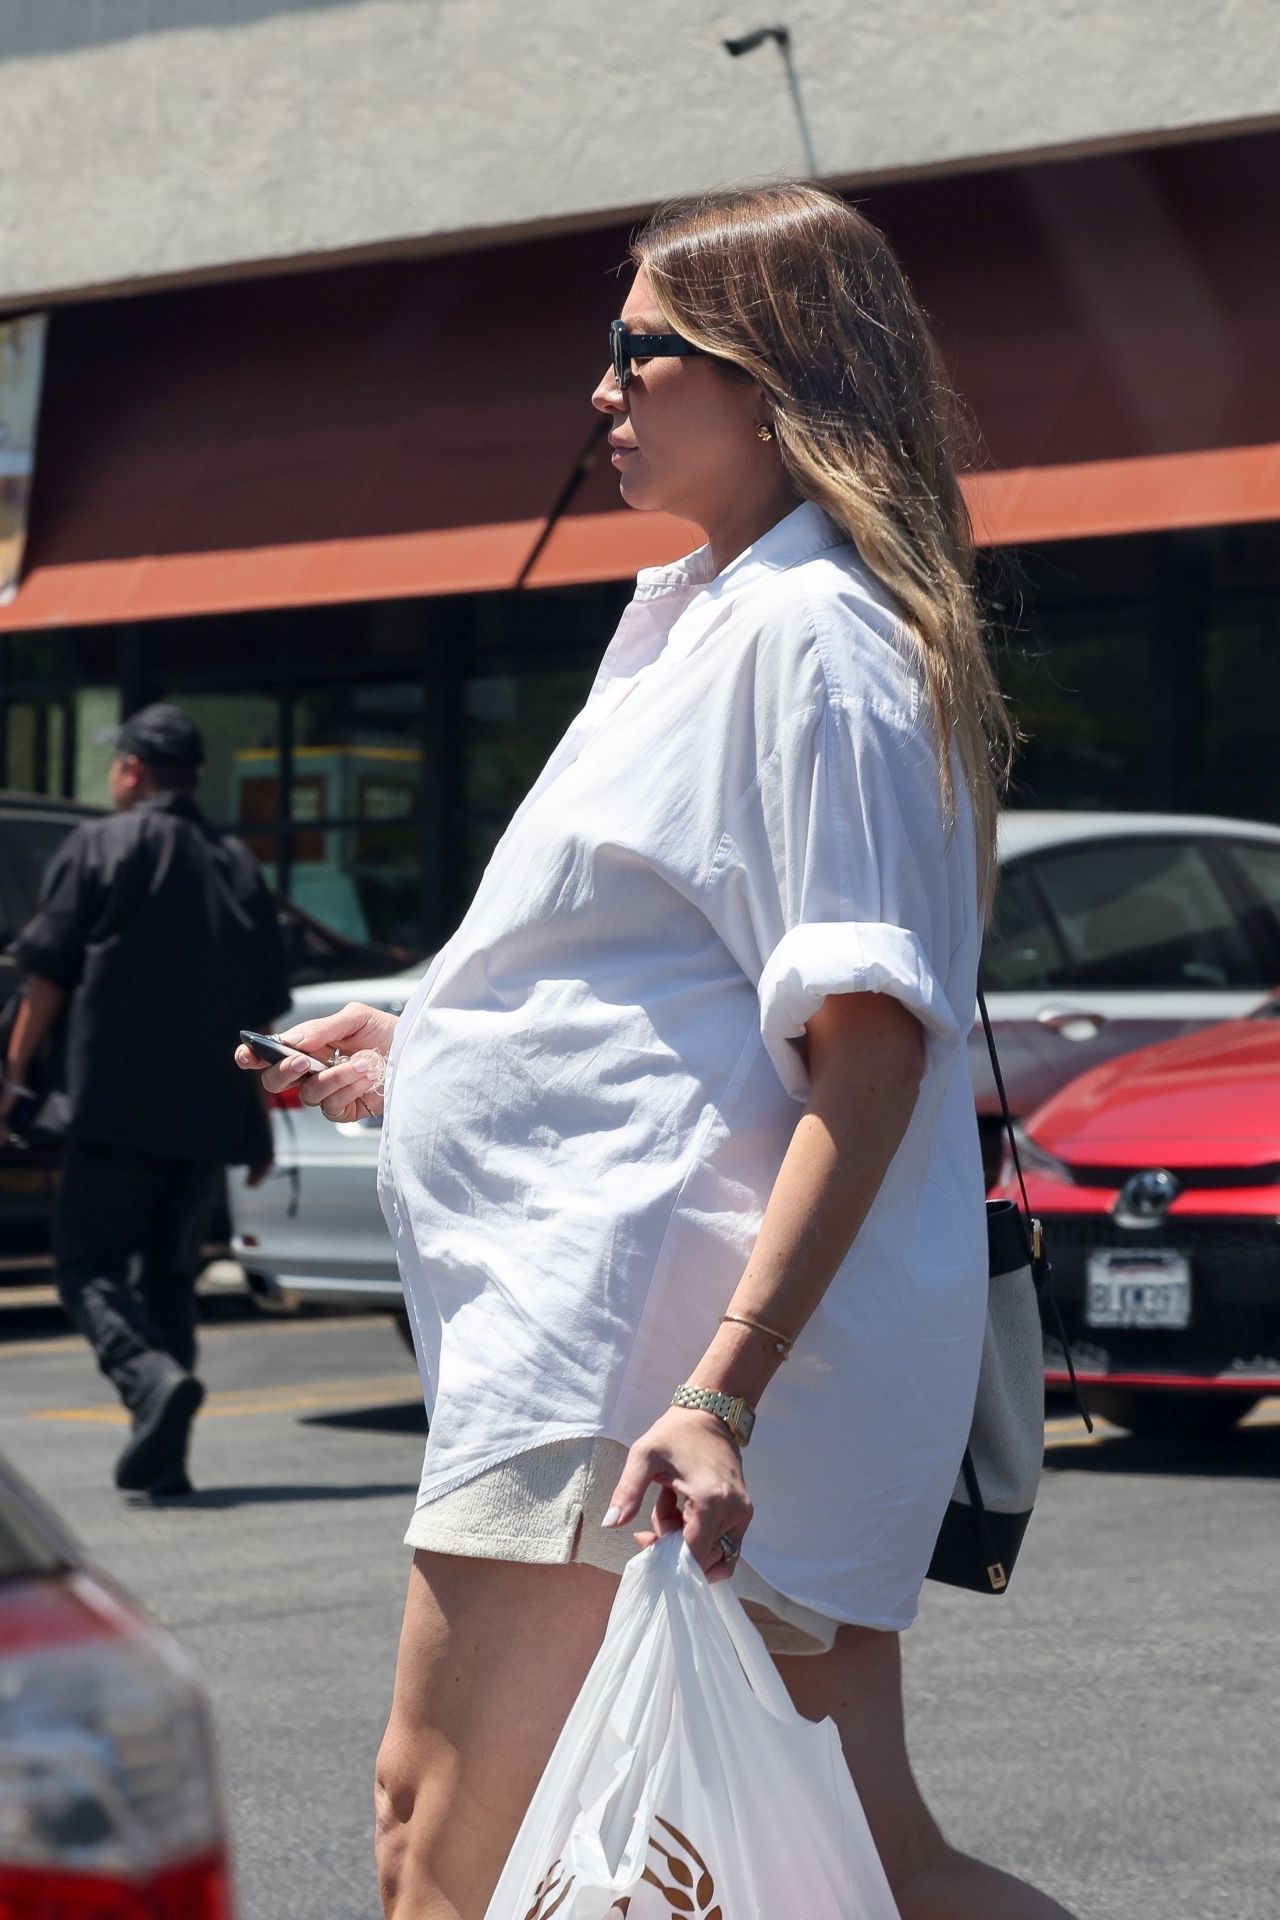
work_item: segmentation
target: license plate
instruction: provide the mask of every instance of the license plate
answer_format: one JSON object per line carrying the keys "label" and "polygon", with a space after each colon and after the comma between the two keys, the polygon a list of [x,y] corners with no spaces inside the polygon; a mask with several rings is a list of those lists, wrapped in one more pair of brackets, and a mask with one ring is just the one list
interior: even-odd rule
{"label": "license plate", "polygon": [[1188,1258],[1171,1250],[1095,1251],[1088,1259],[1085,1323],[1094,1328],[1141,1328],[1186,1329],[1191,1319],[1191,1273]]}

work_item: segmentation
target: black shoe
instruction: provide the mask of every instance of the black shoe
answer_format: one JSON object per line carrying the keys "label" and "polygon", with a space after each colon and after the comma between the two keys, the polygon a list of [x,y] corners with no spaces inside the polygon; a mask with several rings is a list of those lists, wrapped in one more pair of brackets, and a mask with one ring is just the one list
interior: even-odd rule
{"label": "black shoe", "polygon": [[195,1376],[182,1371],[172,1364],[134,1417],[133,1433],[117,1460],[114,1477],[116,1485],[123,1490],[143,1491],[183,1470],[191,1425],[204,1397],[204,1387]]}
{"label": "black shoe", "polygon": [[189,1478],[185,1467],[179,1467],[149,1486],[147,1492],[152,1500],[180,1499],[193,1495],[196,1490]]}

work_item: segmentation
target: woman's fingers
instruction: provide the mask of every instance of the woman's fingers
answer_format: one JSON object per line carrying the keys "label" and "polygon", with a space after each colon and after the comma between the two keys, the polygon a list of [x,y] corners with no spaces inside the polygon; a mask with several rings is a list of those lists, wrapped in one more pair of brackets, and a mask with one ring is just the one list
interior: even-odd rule
{"label": "woman's fingers", "polygon": [[682,1529],[682,1518],[677,1495],[672,1487],[663,1484],[659,1489],[651,1514],[651,1529],[636,1532],[633,1536],[642,1547],[648,1547],[665,1535]]}
{"label": "woman's fingers", "polygon": [[616,1486],[602,1525],[609,1528],[626,1526],[639,1513],[647,1490],[657,1476],[658,1464],[655,1454],[640,1441],[630,1449],[623,1472]]}
{"label": "woman's fingers", "polygon": [[691,1553],[711,1581],[730,1578],[737,1564],[738,1553],[727,1557],[721,1542],[726,1538],[732,1540],[740,1553],[744,1536],[754,1512],[748,1499],[730,1496],[700,1502],[692,1497],[685,1505],[683,1519],[685,1541]]}
{"label": "woman's fingers", "polygon": [[344,1120],[380,1112],[386,1067],[397,1017],[361,1003],[350,1003],[336,1014],[298,1023],[276,1035],[283,1044],[298,1050],[287,1059],[275,1064],[264,1063],[243,1042],[235,1050],[235,1062],[240,1069],[261,1073],[264,1090],[275,1095],[296,1087],[303,1105],[319,1106],[329,1119]]}
{"label": "woman's fingers", "polygon": [[[381,1110],[381,1060],[368,1049],[335,1066],[312,1072],[296,1072],[285,1084],[296,1085],[302,1106],[317,1107],[330,1120],[341,1121]],[[288,1062],[276,1070],[283,1075],[288,1071]]]}
{"label": "woman's fingers", "polygon": [[731,1539],[739,1549],[753,1514],[751,1501],[732,1466],[726,1479],[720,1457],[727,1445],[715,1435],[696,1437],[686,1425],[680,1438],[694,1449],[690,1460],[679,1459],[679,1447],[656,1446],[643,1440],[633,1446],[614,1493],[604,1525],[622,1527],[633,1521],[642,1509],[648,1488],[657,1480],[660,1489],[652,1513],[652,1527],[637,1530],[634,1537],[645,1548],[669,1532],[682,1530],[688,1547],[710,1581],[730,1578],[737,1563],[737,1553],[726,1556],[722,1540]]}
{"label": "woman's fingers", "polygon": [[277,1037],[285,1044],[297,1048],[300,1052],[326,1062],[338,1051],[353,1051],[354,1037],[366,1025],[362,1016],[370,1010],[352,1004],[335,1014],[301,1022],[280,1031]]}
{"label": "woman's fingers", "polygon": [[368,1047],[387,1053],[394,1035],[397,1015],[353,1001],[334,1014],[298,1023],[282,1031],[280,1037],[284,1042],[327,1062],[337,1050],[349,1054]]}
{"label": "woman's fingers", "polygon": [[264,1063],[243,1043],[235,1049],[235,1063],[244,1070],[261,1073],[263,1086],[269,1093],[280,1093],[312,1076],[316,1063],[302,1054],[292,1055],[283,1062],[276,1064]]}

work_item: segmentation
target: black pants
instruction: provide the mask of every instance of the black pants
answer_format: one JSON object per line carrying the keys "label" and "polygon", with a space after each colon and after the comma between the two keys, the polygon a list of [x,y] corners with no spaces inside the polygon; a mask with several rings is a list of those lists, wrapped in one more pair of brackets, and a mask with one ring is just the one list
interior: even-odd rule
{"label": "black pants", "polygon": [[131,1412],[138,1408],[165,1355],[191,1371],[196,1357],[196,1283],[201,1267],[201,1252],[221,1193],[223,1168],[84,1141],[71,1141],[65,1153],[54,1216],[53,1247],[58,1291],[68,1316],[94,1349],[99,1365]]}

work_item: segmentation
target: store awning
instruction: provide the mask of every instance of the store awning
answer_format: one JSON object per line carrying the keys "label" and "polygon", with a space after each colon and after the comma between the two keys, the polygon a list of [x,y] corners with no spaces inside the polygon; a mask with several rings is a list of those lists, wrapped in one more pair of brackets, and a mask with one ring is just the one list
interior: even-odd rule
{"label": "store awning", "polygon": [[[619,302],[613,253],[595,236],[427,262],[400,262],[95,303],[54,313],[24,585],[0,626],[73,624],[503,588],[515,584],[578,455],[592,419],[589,390],[605,364],[606,323]],[[646,531],[652,552],[669,550],[672,526]]]}
{"label": "store awning", "polygon": [[[24,582],[0,629],[142,620],[167,616],[512,588],[521,578],[590,429],[589,389],[604,365],[605,324],[620,304],[627,236],[620,228],[433,260],[399,261],[86,304],[53,315]],[[1280,239],[1268,200],[1280,139],[1274,134],[881,189],[864,203],[901,252],[981,431],[986,455],[965,483],[980,540],[993,545],[1280,518],[1280,385],[1274,370],[1275,313],[1280,310]],[[699,537],[686,523],[622,509],[608,459],[600,459],[526,577],[531,587],[620,578],[686,551]]]}

